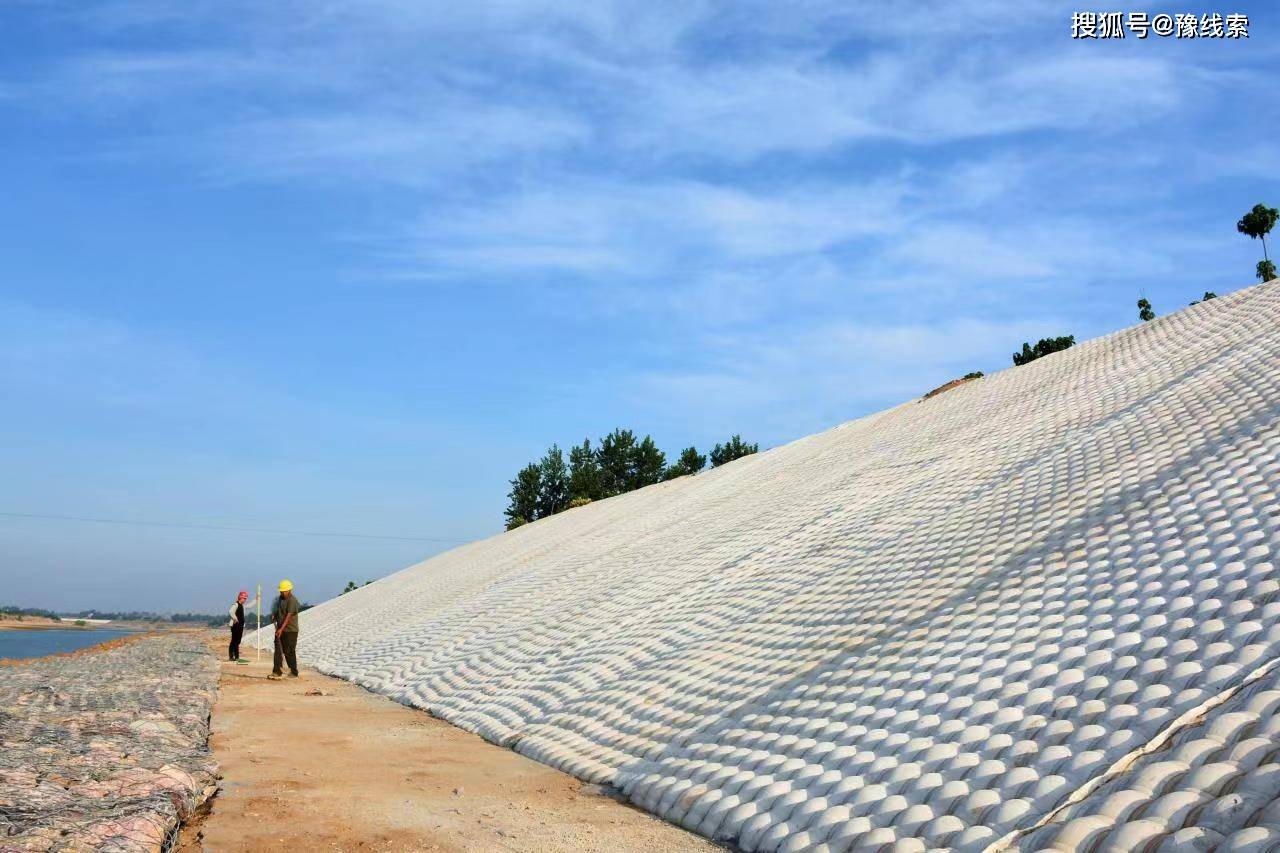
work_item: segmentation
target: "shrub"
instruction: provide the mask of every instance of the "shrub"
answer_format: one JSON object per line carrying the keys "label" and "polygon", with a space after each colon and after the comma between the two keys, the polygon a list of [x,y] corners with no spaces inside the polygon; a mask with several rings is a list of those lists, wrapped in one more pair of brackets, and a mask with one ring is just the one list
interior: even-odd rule
{"label": "shrub", "polygon": [[724,445],[716,444],[710,452],[710,461],[714,468],[735,460],[758,452],[759,445],[754,443],[749,444],[743,441],[740,435],[734,434]]}
{"label": "shrub", "polygon": [[1072,335],[1053,338],[1045,338],[1038,341],[1034,347],[1024,342],[1021,353],[1014,353],[1012,357],[1014,366],[1021,366],[1052,353],[1064,350],[1074,345],[1075,341]]}

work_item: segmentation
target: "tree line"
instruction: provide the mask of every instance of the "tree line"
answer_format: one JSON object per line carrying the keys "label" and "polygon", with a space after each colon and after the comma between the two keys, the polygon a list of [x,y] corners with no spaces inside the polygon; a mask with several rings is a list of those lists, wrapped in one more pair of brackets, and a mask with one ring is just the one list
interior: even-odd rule
{"label": "tree line", "polygon": [[169,622],[177,624],[206,624],[213,627],[224,626],[228,618],[226,614],[216,615],[196,613],[176,613],[169,615],[158,614],[150,611],[117,611],[84,610],[72,613],[60,613],[40,608],[22,608],[14,606],[0,606],[0,614],[14,616],[20,619],[26,616],[47,618],[53,621],[72,621],[78,624],[83,624],[86,619],[100,619],[115,622]]}
{"label": "tree line", "polygon": [[56,613],[49,610],[38,608],[24,608],[5,605],[7,606],[0,606],[0,615],[14,616],[20,619],[26,616],[45,618],[55,621],[60,621],[61,617]]}
{"label": "tree line", "polygon": [[698,473],[710,464],[714,467],[757,452],[758,444],[744,442],[739,434],[732,435],[724,444],[716,444],[709,454],[702,454],[693,446],[684,448],[672,464],[648,434],[639,440],[632,430],[617,428],[593,445],[589,438],[570,448],[567,459],[558,445],[553,444],[542,458],[523,467],[510,482],[509,504],[504,513],[508,530],[568,509],[674,478]]}

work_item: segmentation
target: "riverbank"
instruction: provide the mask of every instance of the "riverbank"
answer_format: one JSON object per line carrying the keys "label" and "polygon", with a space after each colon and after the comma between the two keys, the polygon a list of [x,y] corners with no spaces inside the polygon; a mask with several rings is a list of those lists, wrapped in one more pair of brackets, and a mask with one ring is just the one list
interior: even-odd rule
{"label": "riverbank", "polygon": [[177,828],[215,789],[216,767],[208,751],[208,715],[216,696],[217,664],[209,657],[200,638],[191,633],[149,634],[117,640],[114,647],[21,662],[0,672],[0,834],[5,849],[155,851],[175,836]]}
{"label": "riverbank", "polygon": [[0,630],[72,630],[79,631],[112,630],[141,631],[171,628],[194,629],[199,626],[179,625],[163,621],[132,621],[128,620],[96,621],[88,621],[71,618],[56,620],[45,617],[33,616],[24,616],[20,618],[11,614],[0,614]]}
{"label": "riverbank", "polygon": [[[270,655],[264,652],[263,660],[246,665],[223,663],[210,745],[224,777],[207,813],[182,830],[180,853],[284,847],[301,850],[440,851],[538,851],[544,853],[636,851],[640,853],[707,853],[722,849],[610,797],[598,789],[418,711],[304,667],[302,678],[268,682]],[[221,638],[210,645],[215,655],[226,656]]]}
{"label": "riverbank", "polygon": [[0,630],[40,630],[63,629],[89,631],[99,626],[86,624],[78,625],[72,620],[56,620],[45,617],[33,616],[25,616],[21,617],[0,614]]}

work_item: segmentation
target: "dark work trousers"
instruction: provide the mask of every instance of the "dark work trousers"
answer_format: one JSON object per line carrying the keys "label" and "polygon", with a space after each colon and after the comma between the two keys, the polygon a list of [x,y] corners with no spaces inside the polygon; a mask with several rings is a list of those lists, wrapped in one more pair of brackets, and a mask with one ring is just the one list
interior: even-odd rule
{"label": "dark work trousers", "polygon": [[240,659],[240,646],[244,628],[243,624],[239,624],[231,627],[231,637],[229,647],[229,659],[233,661]]}
{"label": "dark work trousers", "polygon": [[287,661],[291,674],[298,675],[298,670],[296,656],[296,651],[298,632],[294,631],[286,631],[277,636],[275,641],[273,667],[273,674],[282,675],[282,662]]}

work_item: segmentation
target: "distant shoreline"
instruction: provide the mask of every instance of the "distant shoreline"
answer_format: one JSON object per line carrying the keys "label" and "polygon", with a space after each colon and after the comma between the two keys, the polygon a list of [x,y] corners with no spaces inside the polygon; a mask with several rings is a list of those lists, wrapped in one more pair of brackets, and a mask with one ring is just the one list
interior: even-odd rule
{"label": "distant shoreline", "polygon": [[0,630],[55,630],[62,629],[85,630],[92,630],[97,626],[83,625],[76,625],[70,621],[56,621],[43,617],[26,617],[22,620],[5,617],[0,617]]}
{"label": "distant shoreline", "polygon": [[6,617],[0,617],[0,630],[68,630],[83,631],[106,630],[127,630],[132,631],[155,630],[157,626],[150,623],[127,622],[125,621],[77,625],[74,619],[56,621],[43,617],[26,617],[22,621]]}

